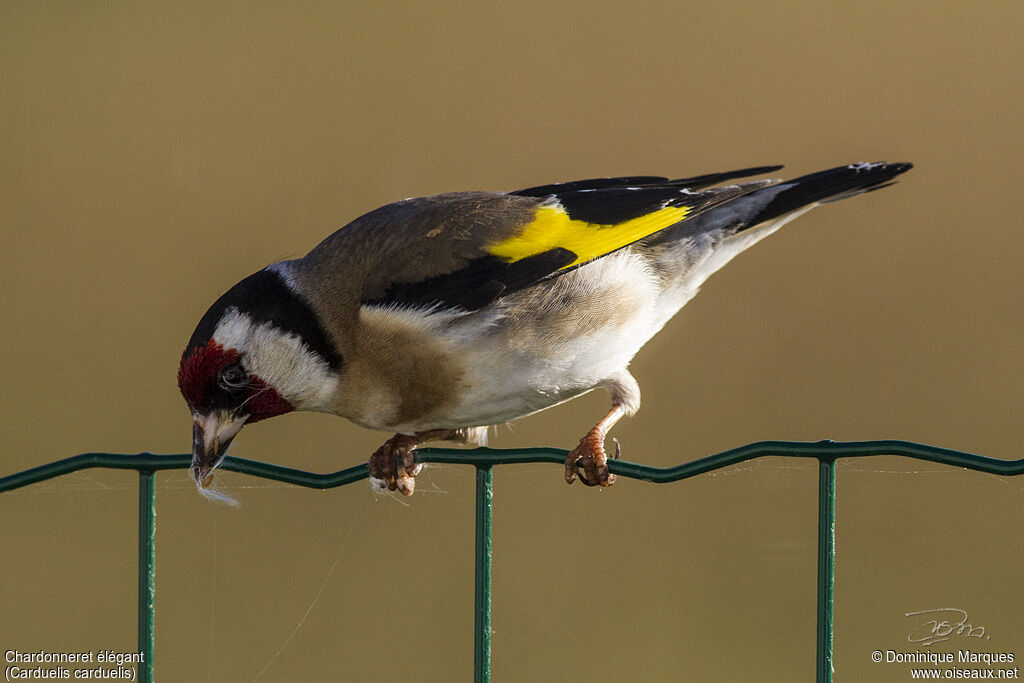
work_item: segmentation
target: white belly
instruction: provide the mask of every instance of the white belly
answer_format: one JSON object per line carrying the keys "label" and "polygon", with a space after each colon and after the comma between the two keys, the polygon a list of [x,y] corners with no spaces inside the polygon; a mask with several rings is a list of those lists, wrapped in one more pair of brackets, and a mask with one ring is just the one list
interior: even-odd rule
{"label": "white belly", "polygon": [[488,332],[469,336],[458,348],[465,381],[456,404],[448,409],[445,417],[464,427],[498,424],[542,410],[606,384],[626,369],[635,354],[688,299],[679,291],[667,297],[640,257],[626,250],[587,265],[555,281],[560,288],[544,300],[537,300],[536,291],[510,297],[511,314]]}

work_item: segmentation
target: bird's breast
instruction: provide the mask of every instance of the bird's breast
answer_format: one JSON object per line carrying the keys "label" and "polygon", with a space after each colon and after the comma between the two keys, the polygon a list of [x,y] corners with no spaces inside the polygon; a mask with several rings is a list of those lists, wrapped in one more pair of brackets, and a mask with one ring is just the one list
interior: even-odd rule
{"label": "bird's breast", "polygon": [[357,353],[345,354],[350,366],[340,387],[336,412],[364,426],[406,433],[499,424],[542,410],[598,387],[623,370],[639,349],[678,308],[665,310],[660,282],[640,255],[624,250],[554,279],[529,287],[470,314],[367,305],[361,309]]}

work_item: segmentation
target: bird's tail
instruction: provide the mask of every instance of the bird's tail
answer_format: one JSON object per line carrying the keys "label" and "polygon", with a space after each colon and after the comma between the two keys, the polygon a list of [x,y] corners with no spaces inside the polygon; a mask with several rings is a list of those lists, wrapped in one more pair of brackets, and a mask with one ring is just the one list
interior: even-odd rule
{"label": "bird's tail", "polygon": [[813,204],[835,201],[886,187],[894,183],[894,178],[912,168],[912,164],[903,162],[898,163],[877,162],[852,164],[807,175],[757,190],[726,204],[722,209],[732,209],[724,212],[722,217],[728,217],[735,222],[733,227],[737,232],[765,223]]}
{"label": "bird's tail", "polygon": [[[724,189],[722,203],[713,204],[693,218],[655,234],[647,243],[652,244],[677,242],[688,239],[709,239],[708,245],[715,249],[723,240],[738,241],[749,246],[816,205],[834,201],[893,185],[894,178],[912,168],[912,164],[877,162],[850,164],[784,181],[755,181]],[[737,196],[736,189],[747,189]],[[732,174],[721,174],[730,177],[737,177]]]}
{"label": "bird's tail", "polygon": [[659,268],[668,279],[677,278],[691,294],[712,274],[737,255],[774,232],[790,221],[819,204],[842,199],[890,185],[895,177],[911,168],[911,163],[855,163],[784,181],[757,181],[738,186],[748,192],[728,198],[691,219],[658,233],[647,243],[653,246],[668,244],[680,245],[680,249],[668,249],[655,258]]}

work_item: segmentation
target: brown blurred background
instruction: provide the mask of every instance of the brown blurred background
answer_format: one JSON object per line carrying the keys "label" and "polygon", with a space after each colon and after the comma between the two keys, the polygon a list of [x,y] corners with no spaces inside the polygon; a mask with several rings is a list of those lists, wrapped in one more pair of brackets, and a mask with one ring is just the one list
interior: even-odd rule
{"label": "brown blurred background", "polygon": [[[423,3],[104,3],[0,2],[2,374],[2,475],[85,451],[182,452],[190,447],[190,419],[174,382],[179,355],[201,313],[231,284],[268,263],[302,254],[350,219],[393,199],[452,190],[505,189],[598,175],[699,173],[785,162],[787,177],[859,160],[913,161],[917,166],[893,189],[817,209],[730,264],[641,352],[632,366],[644,392],[644,408],[614,430],[630,460],[668,466],[759,439],[908,439],[1004,458],[1021,458],[1024,308],[1019,174],[1024,162],[1024,7],[1020,2],[802,3]],[[565,486],[558,465],[501,467],[495,473],[494,680],[809,680],[814,670],[816,464],[773,458],[664,487],[623,480],[607,492]],[[472,667],[473,469],[437,465],[425,471],[412,500],[375,496],[363,484],[321,493],[225,473],[217,481],[243,505],[233,510],[201,499],[181,471],[158,474],[156,660],[162,681],[466,680]],[[1024,482],[894,458],[841,462],[838,472],[836,680],[909,680],[908,665],[871,663],[872,650],[910,650],[907,611],[962,607],[991,639],[934,645],[936,651],[968,647],[1023,656]],[[0,496],[0,650],[135,649],[136,475],[92,470]],[[315,471],[331,471],[363,462],[385,437],[324,415],[291,415],[244,430],[233,454]],[[596,393],[497,430],[496,446],[572,446],[607,406]]]}

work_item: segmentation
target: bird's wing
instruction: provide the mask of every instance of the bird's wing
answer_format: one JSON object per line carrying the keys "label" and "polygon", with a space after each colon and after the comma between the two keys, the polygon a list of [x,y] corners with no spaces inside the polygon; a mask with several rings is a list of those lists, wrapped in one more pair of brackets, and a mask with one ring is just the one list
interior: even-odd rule
{"label": "bird's wing", "polygon": [[596,179],[504,193],[461,193],[407,200],[383,207],[342,228],[306,258],[316,260],[318,252],[360,254],[373,261],[362,286],[361,303],[374,305],[431,306],[440,309],[477,310],[503,296],[564,273],[690,219],[715,206],[755,190],[772,181],[761,181],[697,191],[691,188],[764,171],[760,168],[675,181],[652,176]]}
{"label": "bird's wing", "polygon": [[441,309],[475,310],[509,294],[557,276],[651,236],[657,232],[690,219],[718,205],[766,185],[765,181],[694,191],[679,182],[660,179],[644,184],[631,184],[637,177],[569,182],[552,193],[526,194],[464,194],[409,200],[385,207],[338,231],[339,236],[354,227],[348,235],[354,248],[359,233],[359,251],[372,253],[377,266],[367,275],[360,303],[379,305],[432,306]]}

